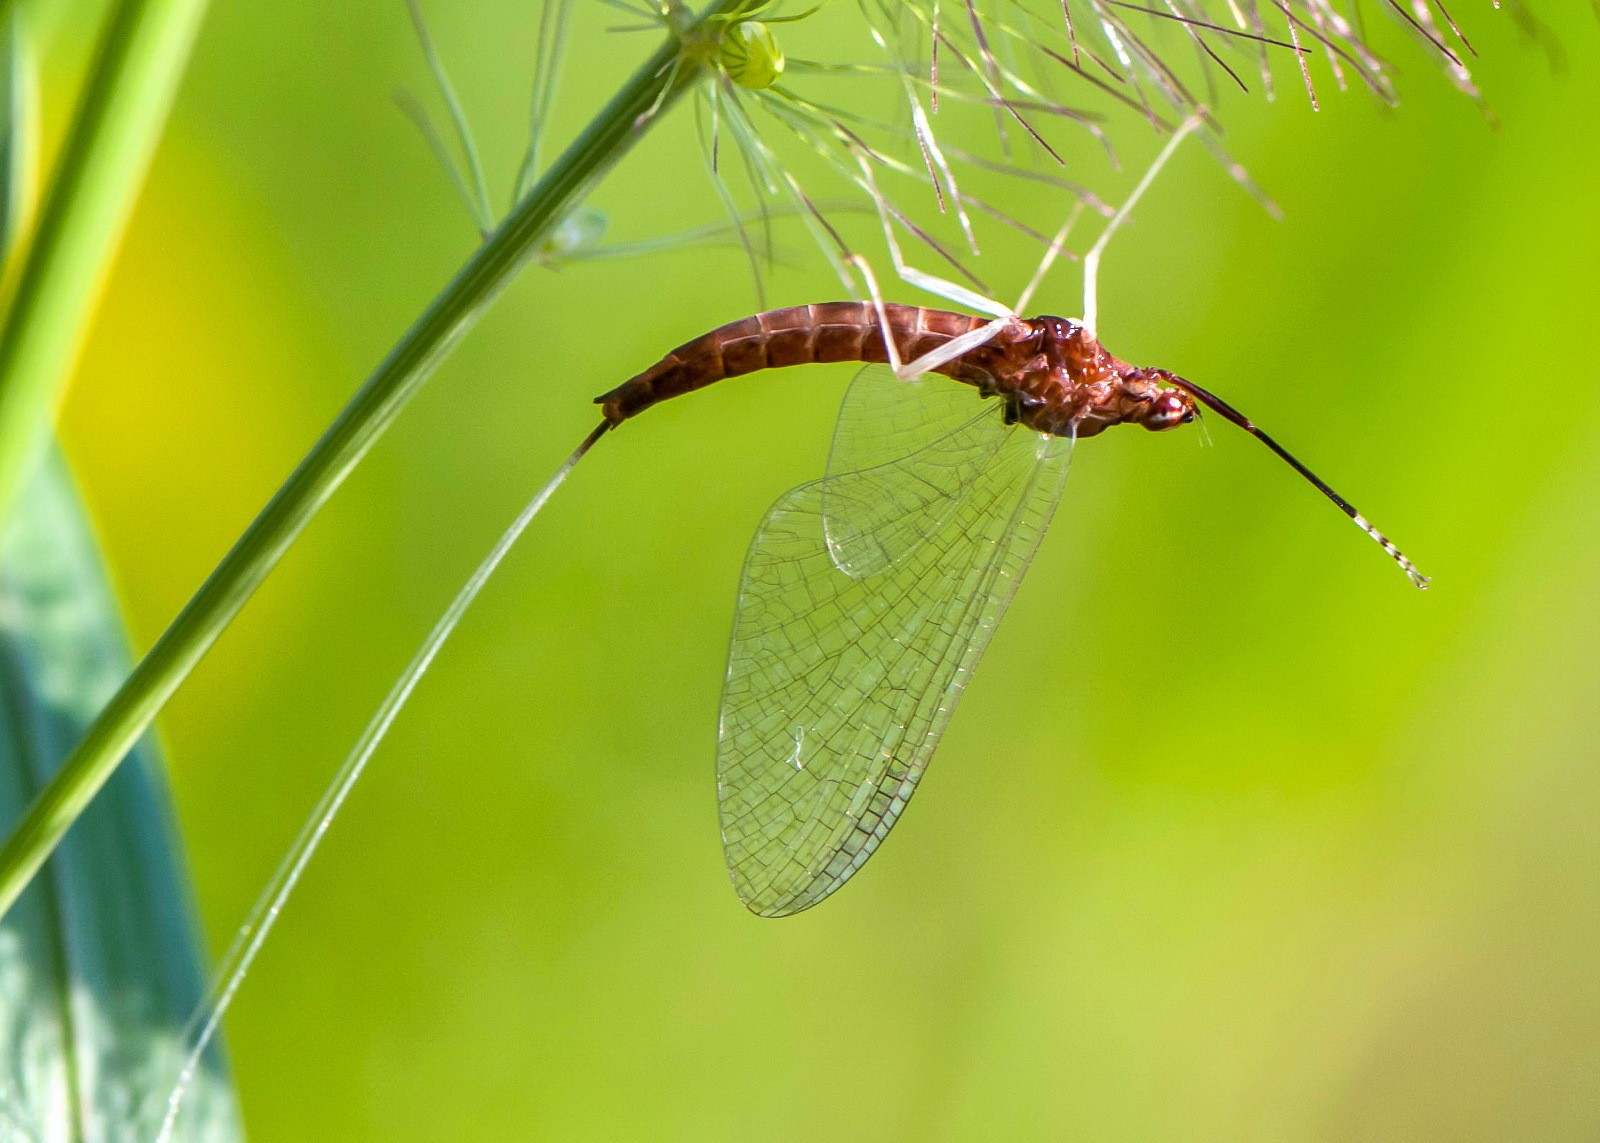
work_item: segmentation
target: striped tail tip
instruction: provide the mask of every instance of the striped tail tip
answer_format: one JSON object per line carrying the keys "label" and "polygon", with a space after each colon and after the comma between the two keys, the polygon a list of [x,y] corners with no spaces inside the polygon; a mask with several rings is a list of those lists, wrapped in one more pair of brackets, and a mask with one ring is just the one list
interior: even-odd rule
{"label": "striped tail tip", "polygon": [[1424,575],[1399,548],[1361,515],[1352,511],[1350,517],[1354,523],[1382,547],[1385,552],[1395,561],[1410,580],[1420,590],[1426,590],[1431,582],[1431,577]]}

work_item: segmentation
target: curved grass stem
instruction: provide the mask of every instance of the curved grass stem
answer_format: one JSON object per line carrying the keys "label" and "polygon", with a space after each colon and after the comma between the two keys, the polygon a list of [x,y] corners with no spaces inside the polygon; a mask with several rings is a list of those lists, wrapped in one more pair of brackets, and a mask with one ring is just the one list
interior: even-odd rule
{"label": "curved grass stem", "polygon": [[[678,67],[681,39],[672,34],[626,83],[412,325],[130,675],[0,851],[0,915],[6,911],[128,751],[302,531],[440,363],[496,299],[534,252],[666,107],[695,80],[695,69]],[[697,23],[737,9],[746,0],[712,0]]]}
{"label": "curved grass stem", "polygon": [[526,529],[586,453],[613,426],[604,421],[589,434],[504,531],[449,604],[382,701],[280,863],[222,961],[213,991],[195,1014],[184,1063],[168,1099],[166,1114],[154,1143],[169,1143],[187,1091],[221,1022],[293,891],[378,746],[464,615]]}

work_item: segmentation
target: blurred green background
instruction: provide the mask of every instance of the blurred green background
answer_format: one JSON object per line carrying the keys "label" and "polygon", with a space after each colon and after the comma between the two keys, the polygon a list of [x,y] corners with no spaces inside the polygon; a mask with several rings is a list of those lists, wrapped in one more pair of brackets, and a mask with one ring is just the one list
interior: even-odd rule
{"label": "blurred green background", "polygon": [[[1228,147],[1287,211],[1274,222],[1194,148],[1182,151],[1106,262],[1101,330],[1114,352],[1211,385],[1284,441],[1407,548],[1436,584],[1421,596],[1318,496],[1241,433],[1111,433],[1080,448],[1063,508],[897,836],[840,896],[791,921],[756,921],[732,895],[720,856],[712,772],[716,709],[739,564],[755,522],[778,492],[819,472],[847,368],[767,375],[661,408],[605,442],[535,524],[400,720],[250,978],[228,1026],[245,1115],[256,1140],[610,1139],[1591,1140],[1600,1132],[1600,716],[1593,659],[1600,628],[1600,444],[1595,347],[1600,286],[1600,26],[1583,3],[1544,9],[1571,66],[1554,66],[1505,11],[1459,10],[1499,132],[1414,49],[1397,49],[1403,102],[1393,113],[1319,75],[1320,113],[1280,63],[1278,102],[1227,96]],[[429,89],[399,0],[217,2],[101,311],[63,425],[140,647],[148,646],[362,378],[472,248],[473,228],[390,93]],[[528,273],[443,369],[295,549],[163,717],[176,794],[213,950],[224,947],[314,798],[412,649],[492,538],[596,418],[590,400],[690,336],[756,308],[741,254],[701,249]],[[537,2],[428,6],[497,187],[508,187],[522,144]],[[671,232],[718,218],[686,105],[615,172],[595,198],[619,240]],[[568,134],[617,86],[650,39],[602,33],[617,13],[582,7],[556,120]],[[832,298],[840,287],[796,231],[771,304]],[[81,58],[91,4],[55,24],[58,92]],[[1043,229],[1061,216],[1061,196],[1036,187],[1005,205]],[[1015,243],[984,269],[1009,298],[1029,271]],[[1114,200],[1132,183],[1100,163],[1087,181]],[[1039,308],[1077,313],[1071,270]]]}

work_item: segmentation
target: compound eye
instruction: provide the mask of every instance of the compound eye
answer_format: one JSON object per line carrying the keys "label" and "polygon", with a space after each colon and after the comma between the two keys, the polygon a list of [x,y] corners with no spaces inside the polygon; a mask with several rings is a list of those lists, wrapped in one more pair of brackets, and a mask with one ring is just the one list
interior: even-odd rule
{"label": "compound eye", "polygon": [[1193,420],[1194,416],[1193,410],[1175,393],[1165,392],[1154,399],[1150,413],[1144,420],[1145,426],[1153,431],[1162,431]]}

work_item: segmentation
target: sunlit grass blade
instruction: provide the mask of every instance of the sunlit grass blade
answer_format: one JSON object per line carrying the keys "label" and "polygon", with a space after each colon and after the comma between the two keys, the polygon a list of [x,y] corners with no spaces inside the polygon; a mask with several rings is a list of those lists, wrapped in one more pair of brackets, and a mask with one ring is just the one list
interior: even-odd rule
{"label": "sunlit grass blade", "polygon": [[41,210],[0,335],[0,521],[12,511],[26,478],[47,449],[53,416],[63,394],[101,282],[162,129],[206,5],[204,0],[121,0],[112,9]]}
{"label": "sunlit grass blade", "polygon": [[39,137],[40,133],[37,66],[20,6],[13,5],[5,14],[0,43],[0,65],[5,69],[0,81],[0,116],[0,179],[5,180],[0,192],[0,251],[4,251],[3,266],[9,271],[23,236],[32,225],[38,192]]}

